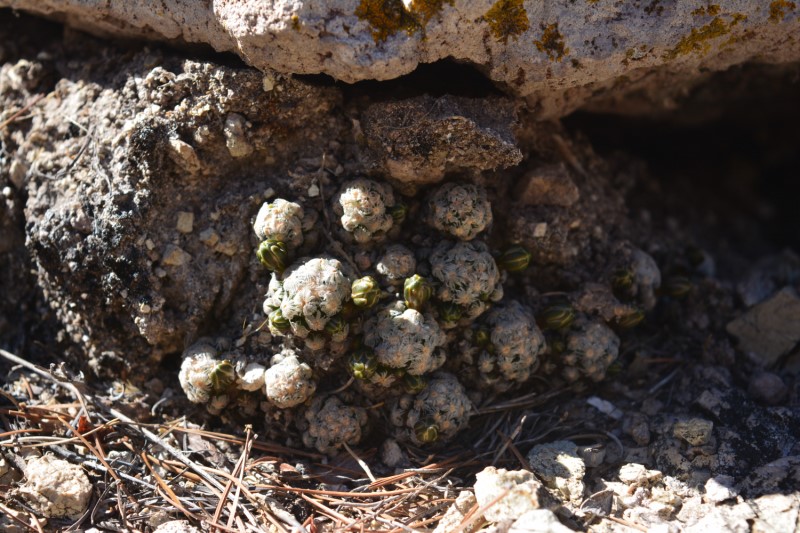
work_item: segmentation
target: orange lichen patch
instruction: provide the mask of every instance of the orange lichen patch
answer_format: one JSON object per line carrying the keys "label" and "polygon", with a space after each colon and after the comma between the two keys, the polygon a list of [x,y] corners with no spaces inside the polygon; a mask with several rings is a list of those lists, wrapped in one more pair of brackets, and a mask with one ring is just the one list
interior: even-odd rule
{"label": "orange lichen patch", "polygon": [[491,32],[497,41],[502,41],[505,45],[510,37],[516,38],[521,34],[528,30],[530,26],[526,11],[522,0],[499,0],[487,11],[483,18],[489,25]]}
{"label": "orange lichen patch", "polygon": [[563,37],[558,29],[558,22],[546,25],[542,25],[543,34],[540,40],[535,40],[534,44],[539,51],[547,54],[550,60],[560,62],[564,56],[568,54],[570,50],[566,46]]}
{"label": "orange lichen patch", "polygon": [[728,23],[721,17],[717,16],[709,23],[699,28],[692,29],[690,34],[682,38],[674,48],[665,55],[666,59],[673,59],[677,57],[691,53],[706,54],[711,48],[711,41],[725,35],[729,34],[732,28],[742,21],[746,20],[747,16],[740,14],[734,14]]}
{"label": "orange lichen patch", "polygon": [[691,14],[695,16],[717,16],[720,12],[720,6],[715,4],[708,4],[710,5],[700,7],[692,11]]}
{"label": "orange lichen patch", "polygon": [[401,0],[362,0],[354,13],[359,19],[367,21],[373,28],[372,35],[376,43],[383,42],[389,37],[404,30],[409,36],[421,29],[419,22],[405,7]]}
{"label": "orange lichen patch", "polygon": [[442,10],[445,4],[453,5],[454,0],[413,0],[409,6],[410,11],[416,15],[419,22],[424,25]]}
{"label": "orange lichen patch", "polygon": [[782,21],[790,11],[793,11],[796,7],[795,2],[784,0],[775,0],[770,3],[769,10],[769,20],[774,23],[778,23]]}

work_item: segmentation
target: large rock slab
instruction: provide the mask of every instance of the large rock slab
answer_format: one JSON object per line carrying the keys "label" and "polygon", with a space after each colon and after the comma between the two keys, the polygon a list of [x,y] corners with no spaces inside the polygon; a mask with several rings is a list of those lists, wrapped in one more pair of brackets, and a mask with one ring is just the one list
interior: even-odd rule
{"label": "large rock slab", "polygon": [[[290,73],[324,73],[346,82],[392,79],[412,71],[420,64],[448,58],[472,64],[510,93],[523,97],[540,116],[559,116],[588,103],[598,108],[626,111],[674,105],[674,99],[706,73],[749,61],[776,63],[800,59],[800,10],[795,2],[778,0],[767,3],[738,0],[716,4],[692,0],[619,2],[614,0],[559,1],[488,0],[464,2],[449,0],[340,0],[336,2],[236,0],[204,2],[172,0],[160,2],[155,10],[151,1],[89,2],[82,0],[0,0],[0,4],[62,21],[75,27],[101,35],[207,44],[219,51],[234,52],[254,67]],[[635,91],[635,98],[622,98]]]}

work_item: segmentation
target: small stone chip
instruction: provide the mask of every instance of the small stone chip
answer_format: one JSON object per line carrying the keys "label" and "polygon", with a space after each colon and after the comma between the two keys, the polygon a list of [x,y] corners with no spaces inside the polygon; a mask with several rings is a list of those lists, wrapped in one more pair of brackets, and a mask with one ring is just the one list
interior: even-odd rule
{"label": "small stone chip", "polygon": [[220,241],[220,237],[218,233],[212,228],[207,228],[201,232],[199,236],[202,243],[209,247],[214,247]]}
{"label": "small stone chip", "polygon": [[92,494],[92,488],[88,478],[81,467],[55,457],[50,454],[30,460],[27,464],[25,470],[25,483],[19,490],[21,494],[30,505],[44,516],[57,518],[67,517],[73,520],[78,519],[86,509]]}
{"label": "small stone chip", "polygon": [[673,427],[673,432],[674,436],[683,440],[692,446],[701,446],[707,444],[710,440],[713,428],[713,422],[699,418],[692,418],[692,419],[677,421]]}
{"label": "small stone chip", "polygon": [[178,216],[176,225],[176,229],[181,233],[188,234],[193,231],[194,215],[192,212],[182,212],[178,212]]}
{"label": "small stone chip", "polygon": [[162,256],[162,264],[170,266],[181,266],[187,264],[192,260],[192,256],[176,245],[168,244]]}
{"label": "small stone chip", "polygon": [[738,497],[738,492],[735,486],[735,481],[733,477],[724,475],[719,475],[708,480],[705,485],[705,500],[715,503],[720,503]]}

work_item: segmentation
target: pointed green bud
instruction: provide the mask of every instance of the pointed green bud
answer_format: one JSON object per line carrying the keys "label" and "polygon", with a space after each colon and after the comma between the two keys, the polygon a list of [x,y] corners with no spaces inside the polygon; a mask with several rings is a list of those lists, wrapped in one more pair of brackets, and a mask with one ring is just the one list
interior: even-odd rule
{"label": "pointed green bud", "polygon": [[431,421],[419,421],[414,427],[415,434],[418,440],[423,443],[432,443],[438,440],[439,436],[439,429],[437,425]]}
{"label": "pointed green bud", "polygon": [[351,296],[353,304],[360,308],[369,308],[373,306],[379,301],[381,294],[381,290],[376,280],[371,276],[367,276],[354,280],[351,287]]}
{"label": "pointed green bud", "polygon": [[264,266],[271,271],[278,273],[282,273],[285,268],[288,257],[288,253],[285,244],[280,241],[272,239],[267,239],[260,244],[257,251],[257,257]]}
{"label": "pointed green bud", "polygon": [[460,306],[452,302],[443,302],[438,305],[438,314],[441,321],[448,323],[455,323],[462,319],[463,312]]}
{"label": "pointed green bud", "polygon": [[211,387],[211,391],[212,395],[220,394],[226,390],[234,381],[236,376],[233,364],[228,360],[224,360],[219,362],[208,370],[208,380]]}
{"label": "pointed green bud", "polygon": [[341,314],[337,314],[329,319],[325,326],[325,331],[329,334],[334,337],[346,335],[349,330],[349,325],[346,321]]}
{"label": "pointed green bud", "polygon": [[430,283],[423,277],[415,273],[412,277],[406,278],[404,285],[404,298],[407,307],[420,311],[431,297],[433,293],[433,289]]}
{"label": "pointed green bud", "polygon": [[555,304],[545,309],[541,316],[542,323],[546,329],[553,329],[555,330],[568,328],[574,321],[576,315],[573,307],[567,303],[561,303],[559,304]]}
{"label": "pointed green bud", "polygon": [[403,383],[405,391],[410,394],[414,394],[418,393],[423,390],[426,386],[428,381],[424,376],[417,375],[413,375],[406,373],[403,377]]}
{"label": "pointed green bud", "polygon": [[372,377],[378,368],[377,358],[371,350],[367,348],[359,348],[348,358],[348,368],[353,377],[360,380],[366,380]]}
{"label": "pointed green bud", "polygon": [[291,329],[291,325],[289,321],[283,314],[280,308],[272,310],[268,316],[270,328],[280,333],[288,333]]}
{"label": "pointed green bud", "polygon": [[614,294],[618,297],[623,297],[629,294],[634,284],[634,272],[629,269],[618,269],[613,274],[611,278],[611,284]]}
{"label": "pointed green bud", "polygon": [[662,293],[677,299],[683,298],[688,295],[692,288],[692,283],[687,276],[672,276],[667,278],[661,288]]}
{"label": "pointed green bud", "polygon": [[616,323],[619,328],[624,329],[629,329],[635,327],[643,321],[645,317],[645,313],[641,309],[636,309],[622,316],[617,317]]}
{"label": "pointed green bud", "polygon": [[510,272],[519,272],[525,270],[529,266],[532,256],[530,252],[527,249],[520,245],[514,245],[503,251],[498,259],[497,264],[500,268]]}
{"label": "pointed green bud", "polygon": [[491,343],[490,332],[487,328],[483,327],[479,327],[473,331],[472,341],[475,346],[482,348],[488,347]]}
{"label": "pointed green bud", "polygon": [[408,205],[402,202],[397,202],[393,206],[389,208],[389,213],[393,219],[393,223],[396,225],[402,224],[406,218],[408,211]]}

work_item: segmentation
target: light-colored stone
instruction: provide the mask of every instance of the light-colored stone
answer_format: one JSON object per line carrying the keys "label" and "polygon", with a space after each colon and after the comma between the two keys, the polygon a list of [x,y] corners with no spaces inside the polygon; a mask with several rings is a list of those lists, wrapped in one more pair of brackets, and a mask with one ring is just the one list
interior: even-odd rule
{"label": "light-colored stone", "polygon": [[24,484],[20,487],[19,492],[29,505],[46,517],[61,518],[66,517],[74,520],[80,517],[87,508],[92,492],[91,485],[87,476],[80,467],[50,455],[31,459],[26,466]]}
{"label": "light-colored stone", "polygon": [[774,363],[782,356],[794,348],[800,341],[800,298],[795,290],[790,287],[785,287],[768,299],[754,306],[744,314],[727,325],[727,331],[732,335],[737,338],[741,349],[755,354],[760,357],[765,365],[770,365]]}
{"label": "light-colored stone", "polygon": [[195,172],[200,169],[201,165],[200,161],[193,147],[187,143],[177,138],[169,138],[167,145],[170,150],[170,156],[174,162],[189,172]]}
{"label": "light-colored stone", "polygon": [[[392,79],[412,71],[419,65],[447,58],[474,65],[509,92],[526,98],[541,116],[560,116],[588,102],[601,109],[670,107],[701,72],[716,71],[751,60],[772,63],[795,61],[800,55],[797,23],[799,11],[795,2],[764,3],[738,0],[707,6],[694,0],[676,0],[672,2],[546,2],[538,0],[481,0],[469,2],[381,2],[373,0],[341,0],[334,2],[235,0],[224,2],[198,2],[194,0],[171,0],[154,9],[152,1],[90,2],[83,0],[0,0],[0,4],[58,19],[80,29],[117,38],[128,37],[210,44],[215,50],[233,52],[258,69],[272,68],[289,73],[324,73],[345,82]],[[264,88],[276,90],[276,82],[264,83]],[[399,19],[385,12],[401,9]],[[634,99],[623,95],[637,91]]]}
{"label": "light-colored stone", "polygon": [[577,202],[580,196],[578,188],[570,176],[566,166],[562,163],[540,166],[521,177],[517,183],[515,192],[520,202],[529,205],[551,205],[568,207]]}
{"label": "light-colored stone", "polygon": [[190,262],[192,258],[192,256],[181,248],[172,244],[168,244],[162,256],[162,264],[170,266],[182,266]]}
{"label": "light-colored stone", "polygon": [[528,456],[528,460],[534,473],[544,481],[545,485],[558,491],[564,499],[579,504],[583,497],[584,487],[583,478],[585,474],[585,465],[578,453],[577,445],[570,441],[555,441],[555,442],[534,446]]}
{"label": "light-colored stone", "polygon": [[505,520],[514,519],[529,511],[544,508],[551,508],[554,503],[544,487],[531,472],[523,470],[510,471],[493,467],[488,467],[476,475],[475,496],[480,507],[488,507],[484,514],[485,518],[491,522],[500,522]]}
{"label": "light-colored stone", "polygon": [[173,520],[160,524],[154,531],[154,533],[200,533],[201,530],[191,525],[189,521],[185,520]]}
{"label": "light-colored stone", "polygon": [[738,497],[738,491],[735,487],[735,481],[733,477],[724,475],[719,475],[708,480],[705,485],[705,500],[715,503],[719,503]]}
{"label": "light-colored stone", "polygon": [[[461,491],[456,499],[439,522],[433,533],[451,533],[459,529],[460,525],[466,516],[477,503],[475,495],[468,491]],[[481,520],[477,520],[462,530],[466,533],[471,533],[477,530],[481,524]]]}
{"label": "light-colored stone", "polygon": [[181,233],[187,234],[192,233],[193,229],[194,219],[194,214],[191,212],[178,212],[177,217],[176,229]]}
{"label": "light-colored stone", "polygon": [[518,518],[509,528],[508,533],[572,533],[571,529],[563,525],[552,511],[547,509],[537,509],[525,513]]}

